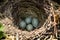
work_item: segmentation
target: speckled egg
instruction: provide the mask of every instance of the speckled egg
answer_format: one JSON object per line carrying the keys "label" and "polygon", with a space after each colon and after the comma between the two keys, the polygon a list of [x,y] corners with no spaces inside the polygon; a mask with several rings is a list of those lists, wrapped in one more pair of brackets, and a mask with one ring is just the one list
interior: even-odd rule
{"label": "speckled egg", "polygon": [[21,21],[19,24],[20,28],[24,29],[26,26],[26,22],[25,21]]}
{"label": "speckled egg", "polygon": [[38,27],[39,21],[37,18],[33,18],[32,20],[32,24],[35,28]]}
{"label": "speckled egg", "polygon": [[26,17],[25,21],[27,24],[31,23],[32,19],[31,17]]}
{"label": "speckled egg", "polygon": [[33,30],[33,26],[30,24],[29,23],[26,27],[27,30],[29,31]]}

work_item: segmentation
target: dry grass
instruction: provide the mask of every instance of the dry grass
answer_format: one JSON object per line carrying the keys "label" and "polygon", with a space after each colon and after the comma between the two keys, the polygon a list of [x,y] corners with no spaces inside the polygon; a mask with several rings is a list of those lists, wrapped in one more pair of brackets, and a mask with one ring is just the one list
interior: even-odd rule
{"label": "dry grass", "polygon": [[[48,14],[49,15],[48,18],[44,21],[43,25],[41,26],[41,28],[38,29],[36,29],[30,32],[27,31],[23,31],[23,30],[18,29],[18,27],[15,25],[13,24],[14,19],[11,17],[11,14],[7,14],[10,15],[9,17],[3,18],[2,20],[0,20],[1,23],[3,23],[5,29],[4,29],[4,32],[7,34],[6,40],[16,40],[16,39],[19,39],[19,40],[28,40],[29,38],[31,40],[35,39],[35,38],[40,38],[40,39],[45,40],[48,39],[48,40],[58,40],[54,38],[58,38],[56,37],[58,35],[58,30],[56,25],[58,24],[57,21],[59,21],[60,15],[59,13],[60,13],[60,7],[56,11],[53,6],[55,5],[51,1],[47,0],[47,3],[46,0],[44,0],[44,2],[45,3],[43,7],[44,10],[45,10],[46,14]],[[8,7],[8,9],[6,10],[6,12],[3,12],[3,13],[12,13],[10,12],[12,10],[13,10],[12,7],[10,8],[10,6]],[[52,27],[54,31],[51,31],[51,32],[47,32],[48,30],[51,30]],[[51,16],[55,17],[53,19],[54,21],[51,21]],[[16,1],[13,3],[13,5],[16,4],[18,1]],[[36,1],[33,0],[36,3]],[[5,8],[7,8],[7,6]],[[8,35],[10,35],[9,37]],[[39,18],[40,16],[38,18],[41,19]],[[50,4],[48,5],[48,4]],[[8,10],[8,12],[7,11]],[[49,34],[47,35],[47,34]],[[19,0],[20,1],[20,0]],[[39,3],[38,3],[39,4]],[[10,4],[11,5],[11,4]],[[9,11],[10,10],[10,11]],[[19,11],[19,10],[18,11]],[[39,25],[40,26],[40,25]],[[52,26],[51,25],[52,25]],[[54,27],[54,28],[53,27]],[[59,31],[60,32],[60,31]],[[45,38],[44,38],[45,37]],[[50,38],[49,38],[50,37]]]}

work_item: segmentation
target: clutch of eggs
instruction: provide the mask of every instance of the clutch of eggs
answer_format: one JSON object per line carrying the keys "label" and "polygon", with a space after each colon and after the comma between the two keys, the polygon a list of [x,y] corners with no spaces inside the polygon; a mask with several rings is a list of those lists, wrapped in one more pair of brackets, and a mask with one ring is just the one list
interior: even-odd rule
{"label": "clutch of eggs", "polygon": [[28,31],[32,31],[33,29],[38,27],[39,22],[38,18],[26,17],[24,20],[19,22],[19,27],[23,29],[26,29]]}

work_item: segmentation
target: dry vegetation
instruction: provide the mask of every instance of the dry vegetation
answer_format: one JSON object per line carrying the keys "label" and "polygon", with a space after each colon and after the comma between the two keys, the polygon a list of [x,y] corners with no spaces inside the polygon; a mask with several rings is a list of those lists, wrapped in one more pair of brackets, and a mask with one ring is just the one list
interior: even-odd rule
{"label": "dry vegetation", "polygon": [[[51,0],[17,0],[19,1],[15,0],[8,0],[4,1],[6,0],[1,0],[0,3],[0,22],[3,23],[4,27],[4,31],[7,35],[6,34],[6,39],[4,40],[17,40],[15,39],[20,40],[59,40],[60,38],[60,37],[58,37],[60,34],[60,4]],[[27,30],[24,31],[18,28],[18,26],[19,28],[18,23],[21,19],[22,18],[27,17],[28,16],[37,17],[41,23],[39,26],[39,28],[34,30],[30,32],[26,31]]]}

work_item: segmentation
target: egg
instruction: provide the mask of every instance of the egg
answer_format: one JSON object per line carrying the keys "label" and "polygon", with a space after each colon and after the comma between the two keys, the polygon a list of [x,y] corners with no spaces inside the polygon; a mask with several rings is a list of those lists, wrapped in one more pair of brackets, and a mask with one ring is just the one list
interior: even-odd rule
{"label": "egg", "polygon": [[37,18],[33,18],[32,20],[32,24],[36,29],[38,27],[39,21]]}
{"label": "egg", "polygon": [[24,21],[20,21],[19,25],[20,27],[20,28],[24,29],[26,26],[26,22]]}
{"label": "egg", "polygon": [[32,31],[33,30],[33,26],[30,24],[29,23],[26,27],[26,28],[28,31]]}
{"label": "egg", "polygon": [[31,23],[32,19],[31,17],[26,17],[25,21],[27,24]]}

